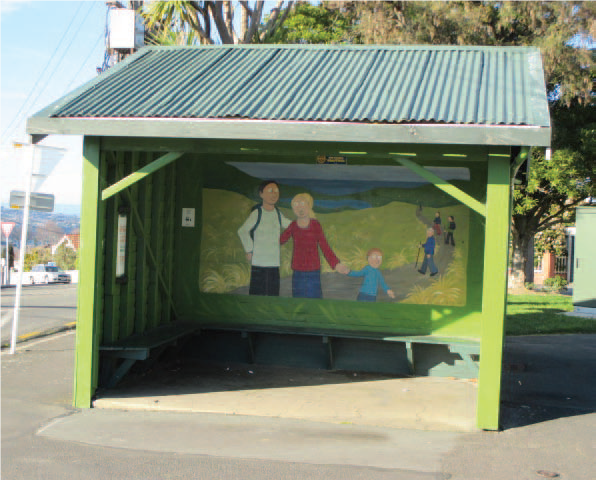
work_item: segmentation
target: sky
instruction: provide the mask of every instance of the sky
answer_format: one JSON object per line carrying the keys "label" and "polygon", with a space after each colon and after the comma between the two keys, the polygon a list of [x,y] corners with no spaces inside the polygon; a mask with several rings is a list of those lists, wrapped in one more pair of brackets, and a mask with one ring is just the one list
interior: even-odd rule
{"label": "sky", "polygon": [[[97,76],[96,68],[102,66],[105,50],[105,35],[107,8],[105,1],[89,0],[80,1],[12,0],[0,0],[0,187],[0,203],[7,207],[11,190],[25,190],[25,175],[21,153],[14,151],[13,142],[28,142],[26,131],[26,119]],[[63,157],[46,181],[36,192],[54,194],[56,206],[70,205],[77,206],[81,202],[82,136],[49,135],[40,144],[66,149]],[[269,10],[275,2],[266,2],[265,11]]]}
{"label": "sky", "polygon": [[[0,127],[1,135],[0,158],[0,199],[3,206],[7,205],[11,190],[24,190],[24,172],[21,158],[12,147],[13,142],[29,142],[26,133],[26,119],[71,91],[97,76],[96,68],[102,65],[105,49],[106,5],[104,1],[56,1],[0,0]],[[51,135],[43,140],[41,144],[64,148],[64,155],[42,186],[35,191],[54,194],[56,205],[81,205],[82,136]]]}

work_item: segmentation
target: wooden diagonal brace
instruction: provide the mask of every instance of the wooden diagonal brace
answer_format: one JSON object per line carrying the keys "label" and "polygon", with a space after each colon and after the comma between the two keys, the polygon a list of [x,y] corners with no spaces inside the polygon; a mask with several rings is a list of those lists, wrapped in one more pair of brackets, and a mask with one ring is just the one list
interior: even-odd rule
{"label": "wooden diagonal brace", "polygon": [[147,176],[153,173],[179,158],[183,155],[183,152],[169,152],[147,165],[125,177],[114,184],[102,190],[102,200],[106,200],[116,194]]}
{"label": "wooden diagonal brace", "polygon": [[486,208],[484,204],[472,197],[455,186],[419,165],[406,158],[396,158],[397,161],[415,173],[434,184],[435,186],[483,216],[486,216]]}

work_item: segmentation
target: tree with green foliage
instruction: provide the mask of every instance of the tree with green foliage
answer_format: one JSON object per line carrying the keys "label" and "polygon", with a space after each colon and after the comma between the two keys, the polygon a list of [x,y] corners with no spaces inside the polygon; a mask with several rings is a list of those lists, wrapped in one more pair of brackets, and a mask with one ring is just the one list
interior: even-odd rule
{"label": "tree with green foliage", "polygon": [[553,152],[550,160],[546,158],[544,149],[532,149],[528,181],[514,190],[514,203],[512,223],[513,257],[514,274],[519,282],[533,281],[533,265],[527,252],[532,246],[532,240],[536,238],[538,252],[551,251],[560,255],[564,250],[564,234],[563,227],[574,223],[575,207],[596,194],[594,183],[596,176],[596,108],[592,105],[583,106],[576,103],[569,107],[560,102],[551,106],[551,115],[554,129],[552,142]]}
{"label": "tree with green foliage", "polygon": [[54,254],[54,261],[58,267],[64,270],[75,270],[77,267],[78,257],[78,253],[71,248],[64,245],[60,245],[56,250]]}
{"label": "tree with green foliage", "polygon": [[328,8],[325,2],[315,5],[308,2],[298,2],[281,27],[268,39],[268,43],[287,44],[323,44],[354,43],[355,39],[353,32],[351,19],[336,9]]}
{"label": "tree with green foliage", "polygon": [[39,256],[37,251],[32,251],[29,253],[25,254],[23,271],[28,272],[32,270],[33,266],[34,266],[40,263],[39,260]]}
{"label": "tree with green foliage", "polygon": [[[14,266],[14,250],[12,245],[9,245],[8,250],[8,267],[12,269]],[[4,260],[6,260],[6,248],[5,246],[2,250],[1,256],[0,258]]]}
{"label": "tree with green foliage", "polygon": [[24,261],[24,272],[31,271],[32,267],[38,264],[46,264],[53,261],[50,249],[43,247],[36,247],[29,252],[25,254]]}
{"label": "tree with green foliage", "polygon": [[553,135],[551,160],[546,160],[545,149],[531,149],[531,166],[527,184],[515,189],[512,225],[513,261],[513,272],[519,286],[532,281],[533,267],[528,255],[533,238],[538,233],[572,220],[573,209],[587,197],[594,195],[594,180],[596,176],[596,140],[594,127],[596,119],[593,91],[593,80],[596,76],[594,51],[582,42],[590,36],[596,39],[596,2],[351,2],[351,15],[356,15],[355,32],[363,43],[433,44],[508,46],[535,46],[541,49],[547,90],[549,94]]}
{"label": "tree with green foliage", "polygon": [[[267,16],[267,20],[263,23],[265,1],[250,2],[246,1],[193,1],[175,0],[148,2],[143,8],[142,12],[147,29],[147,38],[149,42],[158,45],[234,44],[265,43],[283,25],[293,5],[293,1],[278,1]],[[234,19],[238,9],[240,10],[240,21],[236,24]]]}

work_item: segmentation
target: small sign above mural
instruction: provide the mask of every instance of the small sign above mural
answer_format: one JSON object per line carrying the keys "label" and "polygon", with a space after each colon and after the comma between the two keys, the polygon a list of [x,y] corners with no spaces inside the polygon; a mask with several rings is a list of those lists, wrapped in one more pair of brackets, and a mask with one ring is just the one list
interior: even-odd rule
{"label": "small sign above mural", "polygon": [[347,164],[347,157],[343,156],[334,156],[324,155],[321,155],[317,156],[317,163],[320,164],[336,164],[334,165],[341,164]]}

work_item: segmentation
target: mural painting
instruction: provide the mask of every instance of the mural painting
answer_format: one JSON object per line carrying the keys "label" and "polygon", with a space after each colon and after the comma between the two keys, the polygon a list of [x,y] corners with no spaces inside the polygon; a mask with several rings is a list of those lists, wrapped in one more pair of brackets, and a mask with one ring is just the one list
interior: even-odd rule
{"label": "mural painting", "polygon": [[[199,287],[201,292],[371,302],[392,302],[418,304],[466,306],[466,277],[468,253],[469,209],[402,166],[280,164],[255,162],[228,162],[230,176],[220,187],[215,180],[203,188],[202,234]],[[442,178],[464,184],[469,181],[469,169],[460,167],[429,167]],[[229,179],[233,176],[236,180],[243,179],[241,189]]]}

